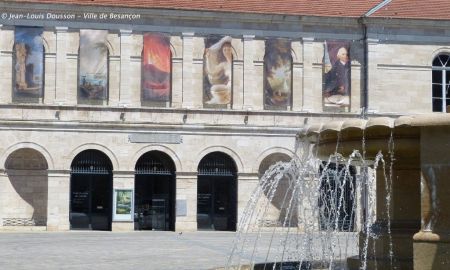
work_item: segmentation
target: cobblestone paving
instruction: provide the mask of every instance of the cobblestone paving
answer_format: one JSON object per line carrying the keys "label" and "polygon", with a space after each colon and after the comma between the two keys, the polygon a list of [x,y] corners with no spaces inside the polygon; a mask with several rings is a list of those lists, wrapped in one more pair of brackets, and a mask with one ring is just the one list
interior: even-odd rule
{"label": "cobblestone paving", "polygon": [[235,233],[229,232],[197,232],[180,234],[175,232],[130,232],[126,233],[110,232],[88,232],[73,231],[64,233],[44,232],[20,233],[0,233],[0,270],[21,269],[51,270],[56,269],[122,270],[126,269],[147,270],[161,270],[165,269],[176,270],[203,270],[221,267],[225,265],[233,244]]}

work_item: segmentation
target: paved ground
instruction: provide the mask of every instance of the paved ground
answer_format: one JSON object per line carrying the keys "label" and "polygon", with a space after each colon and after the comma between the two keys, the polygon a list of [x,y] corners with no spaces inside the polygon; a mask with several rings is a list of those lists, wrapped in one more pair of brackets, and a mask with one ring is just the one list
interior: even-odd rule
{"label": "paved ground", "polygon": [[[36,269],[40,270],[67,269],[84,269],[107,270],[113,269],[161,270],[165,269],[176,270],[202,270],[225,266],[235,238],[235,233],[229,232],[198,232],[181,234],[174,232],[131,232],[127,233],[105,232],[88,232],[73,231],[64,233],[44,232],[16,233],[0,233],[0,270],[21,269]],[[267,242],[262,241],[260,245],[267,246]]]}

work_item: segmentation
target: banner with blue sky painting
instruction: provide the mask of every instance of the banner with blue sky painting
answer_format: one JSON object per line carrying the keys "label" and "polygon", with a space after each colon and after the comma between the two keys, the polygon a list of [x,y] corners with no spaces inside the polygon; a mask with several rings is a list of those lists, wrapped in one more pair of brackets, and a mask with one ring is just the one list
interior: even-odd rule
{"label": "banner with blue sky painting", "polygon": [[28,27],[15,27],[14,60],[14,73],[13,94],[14,98],[39,98],[43,97],[44,61],[44,49],[42,37],[43,30],[42,28]]}

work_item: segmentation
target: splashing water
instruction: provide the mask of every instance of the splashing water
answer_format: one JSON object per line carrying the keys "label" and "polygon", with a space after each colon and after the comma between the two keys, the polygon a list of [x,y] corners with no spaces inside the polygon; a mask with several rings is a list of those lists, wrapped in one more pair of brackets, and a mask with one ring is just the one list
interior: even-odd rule
{"label": "splashing water", "polygon": [[[241,216],[235,241],[225,269],[261,269],[265,270],[286,269],[348,269],[346,258],[359,255],[360,260],[360,269],[365,270],[373,247],[369,247],[370,239],[378,238],[375,224],[376,216],[376,172],[381,168],[387,192],[385,204],[387,209],[387,228],[390,236],[390,193],[392,182],[392,173],[387,174],[382,152],[377,153],[371,169],[365,160],[365,152],[363,139],[363,154],[356,150],[347,158],[336,152],[325,161],[318,159],[313,146],[305,143],[301,146],[298,155],[289,162],[279,162],[270,167],[261,178]],[[394,145],[390,142],[390,173],[392,170]],[[394,257],[391,238],[389,255],[392,263]],[[358,233],[364,236],[358,250]]]}

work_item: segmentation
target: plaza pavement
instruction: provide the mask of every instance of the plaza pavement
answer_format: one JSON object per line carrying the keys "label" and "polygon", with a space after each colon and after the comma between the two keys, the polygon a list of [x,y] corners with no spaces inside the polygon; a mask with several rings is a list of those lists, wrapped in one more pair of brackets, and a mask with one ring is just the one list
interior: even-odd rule
{"label": "plaza pavement", "polygon": [[[233,244],[236,234],[232,232],[194,232],[186,233],[146,231],[128,232],[69,231],[71,232],[42,232],[14,233],[10,232],[0,233],[0,270],[28,269],[47,270],[61,269],[116,270],[132,269],[137,270],[201,270],[212,269],[225,266]],[[248,257],[252,248],[246,252]],[[260,241],[260,245],[268,245]],[[263,257],[256,259],[262,261]]]}

